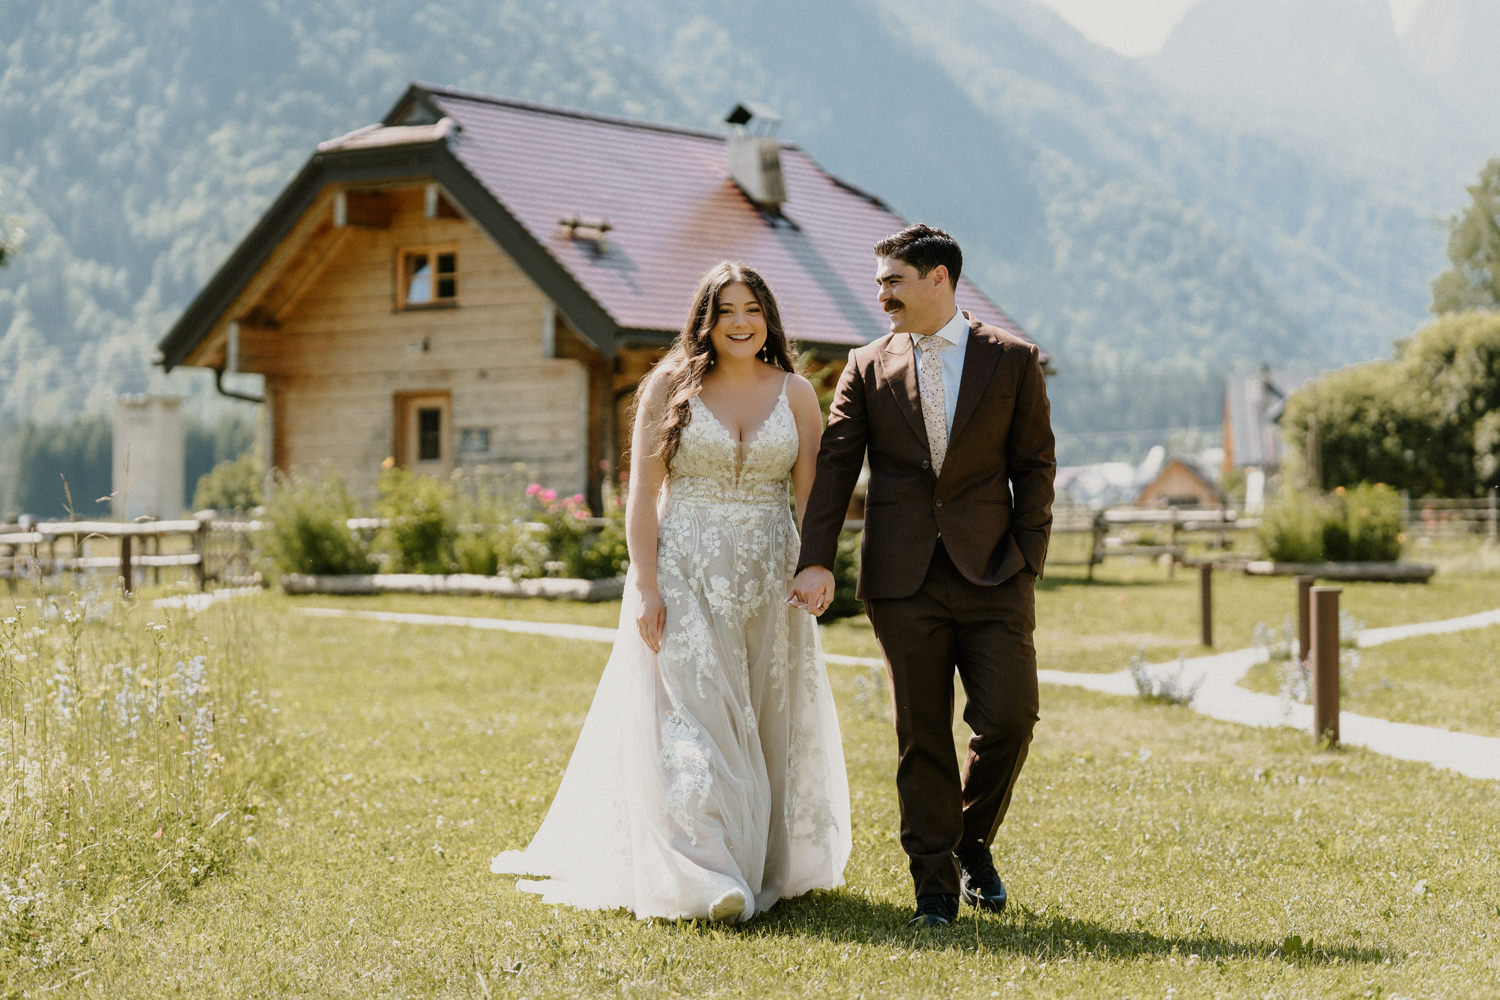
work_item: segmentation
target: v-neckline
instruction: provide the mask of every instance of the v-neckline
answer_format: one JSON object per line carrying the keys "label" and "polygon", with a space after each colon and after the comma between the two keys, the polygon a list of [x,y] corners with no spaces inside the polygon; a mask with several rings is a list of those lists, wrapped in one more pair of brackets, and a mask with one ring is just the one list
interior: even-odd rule
{"label": "v-neckline", "polygon": [[699,405],[734,447],[734,470],[736,482],[743,474],[745,465],[755,444],[760,439],[762,431],[779,409],[785,397],[787,379],[784,378],[782,385],[769,410],[755,426],[753,436],[743,440],[737,438],[703,399],[700,392],[692,397]]}
{"label": "v-neckline", "polygon": [[731,441],[738,445],[744,445],[747,451],[758,440],[763,429],[777,411],[785,394],[785,378],[782,385],[765,416],[755,425],[753,436],[742,440],[735,437],[728,427],[702,398],[700,392],[693,397]]}

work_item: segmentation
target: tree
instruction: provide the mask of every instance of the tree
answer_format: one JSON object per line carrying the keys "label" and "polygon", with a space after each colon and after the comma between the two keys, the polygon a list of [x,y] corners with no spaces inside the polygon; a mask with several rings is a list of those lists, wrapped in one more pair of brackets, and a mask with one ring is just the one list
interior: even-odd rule
{"label": "tree", "polygon": [[1462,214],[1450,220],[1447,255],[1452,265],[1432,282],[1433,299],[1430,311],[1436,315],[1475,309],[1492,310],[1500,308],[1500,157],[1494,157],[1481,170],[1478,183],[1468,188],[1472,201]]}
{"label": "tree", "polygon": [[1500,312],[1475,311],[1441,316],[1401,346],[1394,360],[1372,362],[1335,371],[1304,386],[1290,398],[1282,421],[1290,447],[1297,452],[1308,446],[1309,428],[1316,428],[1318,482],[1309,484],[1323,490],[1378,481],[1418,496],[1476,496],[1500,485]]}

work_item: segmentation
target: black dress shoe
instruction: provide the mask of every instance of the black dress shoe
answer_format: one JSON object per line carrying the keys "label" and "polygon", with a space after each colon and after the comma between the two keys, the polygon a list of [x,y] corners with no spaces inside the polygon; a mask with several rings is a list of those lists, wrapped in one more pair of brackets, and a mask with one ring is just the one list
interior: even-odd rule
{"label": "black dress shoe", "polygon": [[1005,908],[1007,900],[1006,888],[996,870],[988,848],[982,846],[954,852],[960,867],[960,895],[965,903],[993,912],[1000,912]]}
{"label": "black dress shoe", "polygon": [[949,925],[956,919],[959,905],[957,896],[938,894],[918,896],[915,916],[908,922],[907,927],[933,927]]}

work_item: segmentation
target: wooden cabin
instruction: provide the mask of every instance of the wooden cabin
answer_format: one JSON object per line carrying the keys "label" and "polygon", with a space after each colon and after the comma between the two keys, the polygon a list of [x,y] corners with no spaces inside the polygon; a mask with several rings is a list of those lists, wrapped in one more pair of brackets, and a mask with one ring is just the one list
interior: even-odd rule
{"label": "wooden cabin", "polygon": [[1181,459],[1170,459],[1163,466],[1159,473],[1138,492],[1134,502],[1138,505],[1156,505],[1166,507],[1224,507],[1228,499],[1214,482],[1195,465]]}
{"label": "wooden cabin", "polygon": [[[830,176],[798,147],[773,137],[774,116],[742,105],[726,117],[726,132],[683,129],[413,84],[381,123],[323,143],[160,342],[161,365],[212,368],[222,390],[226,372],[264,375],[263,424],[271,466],[283,470],[331,468],[359,495],[370,496],[384,462],[443,477],[462,467],[523,465],[531,478],[562,493],[583,492],[597,505],[605,475],[619,467],[628,442],[630,393],[681,327],[701,273],[722,259],[743,260],[764,274],[776,293],[788,331],[802,348],[833,364],[887,328],[875,299],[873,243],[907,224],[878,199]],[[988,322],[1021,333],[1010,318],[963,278],[958,304]]]}

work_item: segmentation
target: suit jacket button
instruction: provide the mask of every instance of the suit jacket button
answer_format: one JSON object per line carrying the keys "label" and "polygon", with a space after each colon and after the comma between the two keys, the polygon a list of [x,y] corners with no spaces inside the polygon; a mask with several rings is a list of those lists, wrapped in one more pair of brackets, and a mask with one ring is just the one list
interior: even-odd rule
{"label": "suit jacket button", "polygon": [[921,463],[921,467],[924,469],[928,469],[932,466],[930,460],[924,459]]}
{"label": "suit jacket button", "polygon": [[936,507],[941,508],[943,505],[943,500],[938,498],[935,502]]}

